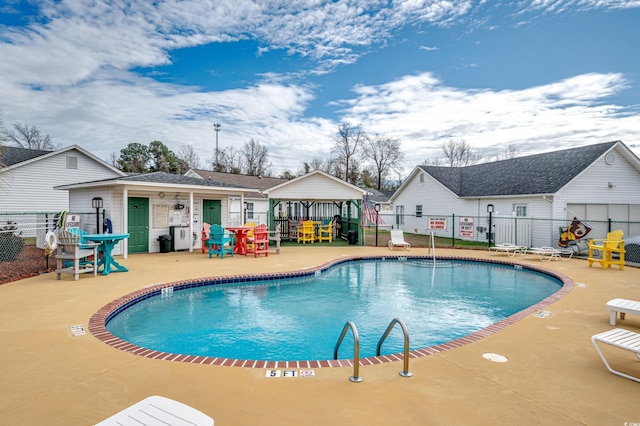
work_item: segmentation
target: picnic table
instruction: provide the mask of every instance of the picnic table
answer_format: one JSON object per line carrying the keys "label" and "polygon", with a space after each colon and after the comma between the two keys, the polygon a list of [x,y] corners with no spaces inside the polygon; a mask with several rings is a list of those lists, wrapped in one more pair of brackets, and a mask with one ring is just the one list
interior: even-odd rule
{"label": "picnic table", "polygon": [[120,265],[113,257],[112,253],[113,249],[118,242],[128,239],[130,235],[128,232],[123,234],[87,234],[82,237],[86,240],[93,241],[99,243],[98,250],[99,259],[98,260],[98,269],[102,268],[101,275],[107,275],[111,272],[126,272],[129,270],[124,266]]}

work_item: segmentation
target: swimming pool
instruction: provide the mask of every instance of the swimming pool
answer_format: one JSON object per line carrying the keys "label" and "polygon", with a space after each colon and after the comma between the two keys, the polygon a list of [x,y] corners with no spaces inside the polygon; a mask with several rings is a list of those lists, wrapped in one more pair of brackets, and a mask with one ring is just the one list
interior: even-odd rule
{"label": "swimming pool", "polygon": [[[466,261],[459,259],[440,260],[434,268],[423,258],[391,257],[393,258],[339,261],[308,272],[274,276],[240,277],[232,280],[196,281],[152,289],[141,295],[130,296],[107,307],[93,324],[108,324],[105,332],[119,343],[120,347],[140,355],[186,360],[206,359],[259,360],[331,360],[336,341],[346,321],[352,321],[357,325],[361,343],[361,357],[373,357],[378,340],[393,318],[400,318],[406,323],[411,339],[411,352],[451,345],[450,341],[469,341],[482,330],[508,324],[555,299],[564,279],[509,263]],[[402,334],[395,330],[384,344],[382,354],[400,352],[402,348]],[[352,339],[347,338],[340,350],[340,359],[353,357]],[[178,333],[167,338],[167,329],[177,329]],[[210,310],[199,312],[200,306]]]}

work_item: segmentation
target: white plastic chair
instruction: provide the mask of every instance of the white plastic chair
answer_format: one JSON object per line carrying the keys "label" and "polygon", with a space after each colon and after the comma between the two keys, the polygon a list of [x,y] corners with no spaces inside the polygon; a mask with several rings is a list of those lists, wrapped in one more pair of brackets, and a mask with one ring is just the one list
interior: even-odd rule
{"label": "white plastic chair", "polygon": [[408,250],[410,248],[410,244],[408,243],[404,240],[403,231],[401,230],[391,230],[390,232],[391,238],[388,244],[390,250],[391,249],[392,250],[397,246],[403,247]]}

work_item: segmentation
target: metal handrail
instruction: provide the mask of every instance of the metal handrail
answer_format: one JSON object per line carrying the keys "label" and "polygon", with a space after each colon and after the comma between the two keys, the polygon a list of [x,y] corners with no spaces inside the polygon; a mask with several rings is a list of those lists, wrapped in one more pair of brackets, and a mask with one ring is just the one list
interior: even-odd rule
{"label": "metal handrail", "polygon": [[398,318],[394,318],[389,325],[383,336],[382,336],[377,345],[376,356],[380,356],[381,348],[383,342],[388,336],[393,328],[395,324],[399,324],[402,329],[404,338],[404,361],[403,370],[399,374],[403,377],[410,377],[413,375],[409,370],[409,337],[407,328],[405,324],[402,320]]}
{"label": "metal handrail", "polygon": [[349,328],[351,328],[353,334],[354,340],[354,371],[353,375],[348,379],[353,382],[358,383],[363,381],[362,377],[359,376],[359,367],[360,359],[359,353],[360,349],[359,338],[356,326],[352,321],[348,321],[343,328],[342,332],[334,349],[334,359],[337,360],[338,358],[338,351],[341,344]]}

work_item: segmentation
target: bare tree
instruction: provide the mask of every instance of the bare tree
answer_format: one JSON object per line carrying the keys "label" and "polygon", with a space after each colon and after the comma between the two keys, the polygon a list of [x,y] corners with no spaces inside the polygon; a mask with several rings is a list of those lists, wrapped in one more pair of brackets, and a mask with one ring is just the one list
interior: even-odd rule
{"label": "bare tree", "polygon": [[433,158],[426,158],[428,159],[424,160],[423,165],[434,166],[442,166],[442,160],[439,158],[431,159]]}
{"label": "bare tree", "polygon": [[60,148],[60,146],[53,143],[50,134],[42,134],[38,128],[34,125],[30,126],[22,123],[13,123],[13,130],[4,129],[4,135],[7,141],[23,148],[39,150],[56,150]]}
{"label": "bare tree", "polygon": [[497,156],[497,160],[502,160],[511,159],[519,156],[519,149],[514,145],[513,144],[509,144],[504,150],[503,154]]}
{"label": "bare tree", "polygon": [[179,150],[177,157],[185,163],[189,169],[200,169],[200,159],[198,155],[192,145],[182,145]]}
{"label": "bare tree", "polygon": [[242,173],[242,157],[240,152],[232,146],[227,147],[218,151],[218,161],[216,165],[215,154],[211,161],[211,166],[213,171],[237,174]]}
{"label": "bare tree", "polygon": [[295,178],[297,176],[287,169],[285,169],[278,177],[282,179],[285,179],[290,180]]}
{"label": "bare tree", "polygon": [[326,160],[316,156],[311,159],[311,161],[305,161],[301,163],[298,167],[298,175],[302,175],[310,172],[316,170],[320,170],[329,174],[334,175],[335,165],[335,160],[331,157]]}
{"label": "bare tree", "polygon": [[111,153],[108,159],[107,158],[107,163],[117,168],[119,167],[119,158],[115,152],[111,152]]}
{"label": "bare tree", "polygon": [[270,176],[270,172],[271,162],[269,161],[268,148],[253,139],[251,139],[244,144],[241,154],[243,158],[246,174],[252,176]]}
{"label": "bare tree", "polygon": [[461,167],[474,164],[480,160],[480,156],[473,153],[470,145],[464,139],[451,139],[447,142],[442,144],[442,150],[450,167]]}
{"label": "bare tree", "polygon": [[362,146],[365,138],[365,134],[359,126],[354,126],[349,123],[344,123],[339,126],[335,139],[335,143],[332,151],[335,155],[338,166],[335,171],[339,173],[339,177],[350,183],[356,183],[358,179],[358,160],[360,159]]}
{"label": "bare tree", "polygon": [[365,135],[364,153],[368,160],[372,161],[374,170],[372,170],[377,190],[381,190],[383,181],[391,171],[399,166],[403,156],[400,147],[400,141],[386,136],[372,136]]}

